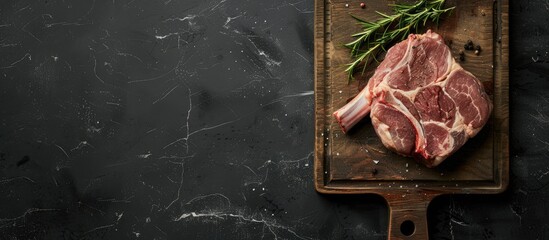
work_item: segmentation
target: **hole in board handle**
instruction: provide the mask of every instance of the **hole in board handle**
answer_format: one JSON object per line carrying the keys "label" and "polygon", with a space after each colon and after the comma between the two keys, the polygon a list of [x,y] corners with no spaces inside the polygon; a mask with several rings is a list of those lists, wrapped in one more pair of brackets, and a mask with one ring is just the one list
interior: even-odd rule
{"label": "hole in board handle", "polygon": [[405,220],[405,221],[401,223],[400,228],[401,233],[406,236],[410,236],[414,234],[415,230],[415,225],[413,221],[409,220]]}

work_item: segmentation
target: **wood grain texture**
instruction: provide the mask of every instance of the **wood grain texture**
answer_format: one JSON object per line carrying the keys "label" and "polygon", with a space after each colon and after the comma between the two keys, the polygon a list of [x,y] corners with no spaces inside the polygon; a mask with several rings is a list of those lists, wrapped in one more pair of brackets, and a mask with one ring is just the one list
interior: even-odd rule
{"label": "wood grain texture", "polygon": [[348,85],[344,65],[350,61],[348,49],[342,46],[353,39],[349,36],[361,29],[349,15],[350,14],[372,21],[378,18],[374,11],[389,13],[390,9],[387,4],[395,2],[386,0],[368,1],[366,9],[359,8],[359,1],[332,0],[334,1],[315,0],[315,173],[315,184],[317,192],[333,194],[351,194],[372,193],[381,195],[386,199],[390,208],[389,239],[411,239],[400,233],[400,223],[406,219],[416,222],[416,231],[411,237],[415,239],[424,239],[428,237],[425,213],[431,199],[442,194],[481,194],[502,192],[508,184],[509,166],[509,144],[508,63],[509,48],[508,19],[508,1],[478,0],[459,1],[455,0],[446,1],[448,6],[457,6],[452,14],[442,19],[439,26],[430,26],[424,29],[420,33],[429,28],[442,35],[448,43],[455,57],[469,39],[482,47],[482,52],[478,56],[471,52],[465,51],[465,61],[458,63],[479,78],[484,85],[494,104],[494,108],[490,120],[480,133],[437,168],[427,168],[410,158],[402,157],[387,150],[376,135],[369,119],[364,119],[347,134],[343,133],[331,115],[337,109],[344,105],[348,99],[357,94],[359,88],[375,69],[376,65],[368,66],[365,76],[355,75],[358,80]]}

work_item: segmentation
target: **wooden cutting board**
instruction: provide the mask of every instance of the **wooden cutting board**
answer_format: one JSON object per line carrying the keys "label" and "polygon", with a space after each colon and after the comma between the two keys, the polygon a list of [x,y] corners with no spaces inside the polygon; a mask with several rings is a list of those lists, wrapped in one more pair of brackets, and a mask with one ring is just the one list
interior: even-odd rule
{"label": "wooden cutting board", "polygon": [[[508,0],[448,0],[445,6],[457,6],[451,15],[442,18],[439,27],[431,26],[432,30],[442,35],[449,43],[453,56],[457,56],[468,39],[483,47],[480,56],[466,50],[465,61],[459,63],[482,81],[494,104],[494,108],[490,120],[480,133],[437,168],[430,169],[416,163],[413,159],[399,156],[387,150],[376,135],[368,117],[359,123],[347,135],[342,132],[332,116],[333,112],[345,104],[347,100],[358,93],[360,81],[348,84],[344,66],[350,61],[348,50],[342,44],[352,41],[351,34],[359,31],[360,27],[350,14],[372,21],[379,18],[375,11],[391,13],[390,4],[396,1],[378,0],[368,0],[364,9],[360,9],[360,1],[342,0],[315,0],[315,187],[318,192],[329,194],[378,194],[386,198],[389,208],[390,220],[388,233],[389,239],[428,239],[426,209],[433,198],[442,194],[488,194],[502,192],[508,184],[509,177],[508,104],[508,56],[509,52],[508,15]],[[401,232],[401,227],[414,230],[412,234]],[[376,68],[375,63],[365,71],[370,73]],[[367,80],[367,75],[357,79]]]}

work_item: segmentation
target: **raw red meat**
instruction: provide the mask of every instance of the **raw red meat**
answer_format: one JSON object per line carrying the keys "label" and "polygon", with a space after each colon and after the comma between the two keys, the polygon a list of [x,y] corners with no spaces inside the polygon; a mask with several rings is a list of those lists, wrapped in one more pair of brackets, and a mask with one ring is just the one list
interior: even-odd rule
{"label": "raw red meat", "polygon": [[475,76],[465,70],[452,58],[450,50],[445,44],[441,36],[429,30],[423,35],[412,34],[405,40],[391,47],[364,89],[353,100],[333,113],[344,133],[352,127],[369,113],[376,132],[385,146],[397,153],[406,156],[412,156],[429,167],[437,166],[445,159],[460,148],[468,139],[475,136],[488,121],[492,108],[492,104],[481,83]]}

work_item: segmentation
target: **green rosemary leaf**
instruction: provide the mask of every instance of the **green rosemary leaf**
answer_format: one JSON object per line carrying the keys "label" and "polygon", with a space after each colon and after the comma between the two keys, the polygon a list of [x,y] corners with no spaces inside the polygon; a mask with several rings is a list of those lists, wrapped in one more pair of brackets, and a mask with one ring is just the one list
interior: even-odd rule
{"label": "green rosemary leaf", "polygon": [[429,20],[438,25],[441,15],[451,12],[456,7],[443,8],[445,0],[421,0],[411,4],[388,4],[393,8],[394,14],[388,14],[380,12],[376,12],[381,18],[376,21],[367,21],[356,16],[350,15],[362,26],[362,31],[351,35],[355,40],[343,45],[350,49],[352,61],[348,64],[345,70],[348,74],[349,81],[351,81],[358,66],[362,65],[362,74],[371,60],[378,62],[377,58],[380,53],[386,52],[390,45],[398,41],[404,40],[412,31],[416,31],[421,26],[425,26]]}

